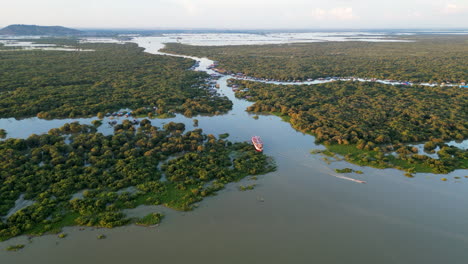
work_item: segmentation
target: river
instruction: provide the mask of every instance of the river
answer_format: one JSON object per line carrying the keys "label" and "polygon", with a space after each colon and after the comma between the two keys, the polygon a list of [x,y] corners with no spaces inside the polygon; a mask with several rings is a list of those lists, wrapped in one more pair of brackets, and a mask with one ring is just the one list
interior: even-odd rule
{"label": "river", "polygon": [[[265,154],[274,157],[279,169],[275,172],[260,176],[256,182],[247,180],[230,184],[215,197],[210,197],[201,202],[200,207],[190,212],[176,212],[167,208],[143,207],[128,211],[132,215],[143,215],[152,210],[162,211],[167,216],[157,228],[128,226],[112,229],[104,229],[69,227],[63,231],[69,235],[64,240],[51,235],[33,238],[30,243],[26,237],[19,237],[0,243],[0,264],[14,264],[32,263],[41,264],[65,263],[69,264],[94,263],[252,263],[389,263],[465,263],[468,258],[468,231],[466,224],[468,217],[468,199],[466,170],[459,170],[446,175],[416,174],[414,178],[403,177],[403,172],[393,169],[383,170],[357,166],[341,161],[327,164],[320,155],[311,155],[309,150],[323,147],[315,145],[313,137],[296,131],[278,117],[262,115],[256,120],[244,110],[252,103],[237,98],[226,84],[227,76],[219,78],[220,93],[226,95],[233,103],[233,110],[222,116],[198,116],[199,126],[206,133],[218,134],[229,132],[231,141],[247,141],[253,135],[261,136],[265,144]],[[48,121],[32,118],[23,120],[0,119],[0,127],[6,129],[10,136],[25,137],[32,133],[43,133],[64,123],[77,120],[83,123],[90,123],[94,118],[57,120]],[[157,53],[162,46],[160,38],[146,37],[133,40],[151,53]],[[368,182],[363,184],[336,177],[334,169],[347,167],[363,171],[363,175],[351,174],[347,176]],[[193,120],[177,114],[175,118],[164,120],[152,119],[153,125],[161,125],[168,121],[184,122],[189,130],[193,128]],[[24,249],[17,252],[7,252],[3,250],[9,244],[26,244]],[[243,192],[237,191],[237,185],[257,183],[255,190]],[[198,69],[203,70],[212,62],[203,58]],[[111,126],[103,125],[99,130],[105,134],[113,132]],[[96,240],[97,234],[105,234],[108,239]],[[447,182],[440,181],[441,177],[449,178]],[[454,176],[463,177],[457,181]]]}

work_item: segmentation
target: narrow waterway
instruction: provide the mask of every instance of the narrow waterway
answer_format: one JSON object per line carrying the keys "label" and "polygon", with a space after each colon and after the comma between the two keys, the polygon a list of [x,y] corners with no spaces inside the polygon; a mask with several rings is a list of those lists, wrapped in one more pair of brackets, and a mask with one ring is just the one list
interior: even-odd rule
{"label": "narrow waterway", "polygon": [[[140,215],[156,210],[164,212],[166,217],[160,226],[153,228],[129,226],[112,229],[66,228],[67,238],[60,239],[53,235],[34,238],[30,243],[25,236],[0,243],[0,263],[38,263],[42,264],[63,263],[129,263],[136,262],[159,263],[361,263],[412,263],[465,263],[468,258],[468,230],[466,226],[468,215],[468,180],[462,177],[468,174],[466,170],[456,171],[448,175],[416,174],[416,178],[406,178],[401,171],[390,169],[380,170],[352,165],[342,161],[326,164],[319,155],[311,155],[309,150],[323,147],[314,144],[314,137],[296,131],[276,116],[261,116],[256,120],[244,110],[252,103],[237,98],[226,84],[227,76],[219,78],[220,93],[229,97],[233,104],[233,110],[222,116],[198,116],[199,126],[206,133],[219,134],[227,132],[231,141],[247,141],[253,135],[261,136],[265,144],[265,153],[275,159],[278,166],[278,171],[260,176],[256,182],[247,181],[230,184],[216,196],[205,199],[196,210],[189,212],[176,212],[166,208],[142,207],[128,213]],[[0,119],[0,127],[6,129],[10,137],[26,137],[32,133],[44,133],[49,129],[71,121],[89,123],[94,119],[56,120],[49,121],[33,118],[21,120]],[[162,45],[160,38],[146,37],[133,40],[149,52],[157,54]],[[336,177],[334,169],[347,167],[363,171],[363,175],[351,174],[347,176],[368,182],[363,184]],[[185,123],[188,130],[194,128],[192,119],[179,115],[172,119],[162,120],[152,119],[153,126],[172,121]],[[237,185],[248,183],[257,183],[255,190],[243,192],[237,191]],[[3,250],[6,246],[21,243],[27,247],[18,252],[7,252]],[[205,70],[212,61],[200,58],[200,65],[197,70]],[[104,133],[112,133],[112,127],[104,125],[99,129]],[[96,239],[97,234],[105,234],[108,239],[100,240]],[[442,182],[440,177],[446,177],[450,181]],[[458,181],[453,176],[461,176]]]}

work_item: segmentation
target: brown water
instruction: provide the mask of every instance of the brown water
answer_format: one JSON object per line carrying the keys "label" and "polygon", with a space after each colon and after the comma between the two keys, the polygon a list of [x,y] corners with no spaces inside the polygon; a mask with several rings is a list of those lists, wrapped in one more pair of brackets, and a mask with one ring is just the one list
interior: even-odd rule
{"label": "brown water", "polygon": [[[261,136],[265,144],[265,154],[275,157],[278,167],[276,172],[261,176],[255,182],[247,180],[231,184],[217,195],[203,200],[199,208],[191,212],[176,212],[166,208],[142,207],[128,212],[133,215],[143,215],[153,210],[165,212],[166,216],[161,225],[155,228],[129,226],[112,229],[86,229],[81,231],[76,227],[64,229],[68,236],[64,239],[49,235],[32,239],[31,244],[24,236],[0,243],[0,248],[19,243],[26,244],[25,248],[17,253],[0,250],[0,264],[11,264],[35,263],[40,264],[65,263],[69,264],[96,263],[341,263],[436,263],[468,263],[468,191],[468,179],[454,180],[454,176],[468,176],[468,171],[456,171],[448,175],[416,174],[416,178],[406,178],[401,171],[390,169],[382,170],[358,167],[342,161],[328,164],[321,160],[321,156],[308,154],[310,150],[316,148],[313,137],[296,131],[288,124],[273,116],[261,116],[257,121],[244,111],[250,103],[235,98],[231,90],[225,85],[226,76],[220,79],[221,92],[234,101],[234,109],[224,116],[198,117],[200,127],[207,133],[218,134],[228,132],[232,141],[244,141],[255,135]],[[17,120],[3,119],[0,123],[12,136],[18,127],[30,128],[39,133],[68,120],[43,121],[36,119]],[[335,177],[334,169],[346,167],[362,170],[364,175],[349,174],[345,176],[367,181],[362,184]],[[188,129],[192,129],[192,120],[181,116],[168,120],[154,120],[152,124],[174,121],[186,123]],[[239,192],[236,186],[256,183],[257,187],[253,191]],[[95,237],[99,234],[105,234],[108,238],[100,241]],[[139,45],[145,46],[149,39],[139,39]],[[111,128],[103,126],[102,132],[110,132]],[[448,177],[448,182],[441,181],[440,177]],[[85,124],[93,119],[81,119]]]}

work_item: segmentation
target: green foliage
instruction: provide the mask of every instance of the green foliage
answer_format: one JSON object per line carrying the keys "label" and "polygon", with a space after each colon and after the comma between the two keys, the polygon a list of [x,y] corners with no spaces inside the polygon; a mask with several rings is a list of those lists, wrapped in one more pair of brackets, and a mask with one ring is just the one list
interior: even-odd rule
{"label": "green foliage", "polygon": [[171,43],[166,45],[165,51],[172,53],[184,54],[202,57],[207,57],[220,62],[218,67],[234,73],[240,72],[255,77],[282,80],[302,80],[337,76],[342,77],[354,76],[364,78],[371,78],[401,80],[419,82],[429,82],[433,81],[442,82],[458,82],[467,81],[468,63],[468,48],[466,36],[437,36],[431,35],[429,38],[423,35],[407,37],[416,41],[407,43],[349,42],[292,43],[277,45],[218,46],[194,46]]}
{"label": "green foliage", "polygon": [[347,161],[362,166],[369,166],[377,168],[395,168],[408,171],[410,174],[418,172],[429,173],[448,173],[456,169],[468,169],[468,153],[466,150],[462,150],[455,147],[450,147],[445,144],[440,144],[450,151],[451,155],[442,155],[445,153],[438,151],[439,159],[431,158],[424,155],[414,154],[409,152],[400,154],[396,156],[378,151],[371,151],[362,149],[358,149],[355,145],[334,145],[327,145],[328,149],[333,152],[344,156]]}
{"label": "green foliage", "polygon": [[468,90],[457,88],[436,88],[415,86],[405,87],[387,85],[376,83],[336,82],[309,86],[305,85],[291,86],[285,89],[275,85],[243,81],[236,81],[242,85],[248,87],[249,91],[242,93],[251,96],[255,104],[249,107],[247,111],[256,112],[279,112],[290,117],[289,121],[296,129],[315,134],[317,142],[345,144],[356,144],[358,148],[369,150],[373,149],[377,144],[391,144],[395,142],[418,142],[435,138],[446,140],[455,139],[462,139],[468,137]]}
{"label": "green foliage", "polygon": [[0,43],[0,51],[6,51],[21,50],[22,48],[23,47],[13,46],[6,46],[2,43]]}
{"label": "green foliage", "polygon": [[[334,157],[336,153],[343,155],[345,159],[356,164],[381,168],[393,167],[416,172],[446,173],[457,168],[468,168],[467,151],[446,146],[443,142],[449,140],[462,140],[468,138],[468,90],[455,87],[434,88],[418,86],[395,86],[371,83],[336,82],[311,86],[281,86],[245,81],[230,80],[230,83],[249,90],[239,89],[235,95],[256,103],[247,110],[253,112],[269,112],[280,117],[300,131],[314,135],[318,143],[324,143],[329,150],[319,152]],[[168,52],[211,58],[220,62],[218,67],[229,73],[242,73],[248,76],[273,80],[293,81],[337,76],[385,79],[418,82],[460,83],[466,81],[468,49],[466,36],[441,36],[428,38],[422,35],[408,37],[417,41],[405,43],[342,42],[304,43],[281,45],[223,46],[215,47],[191,46],[174,43],[166,46]],[[441,148],[438,152],[439,160],[418,154],[413,150],[400,144],[425,141],[425,151],[434,153],[437,146]],[[398,148],[398,157],[388,154],[394,148]]]}
{"label": "green foliage", "polygon": [[244,186],[242,185],[238,186],[238,189],[241,191],[253,190],[255,188],[256,184],[252,184],[250,185]]}
{"label": "green foliage", "polygon": [[[161,113],[163,114],[159,114],[155,116],[156,118],[161,119],[167,119],[174,118],[176,115],[173,113]],[[152,115],[149,115],[153,113],[148,113],[148,117],[150,117],[151,119]]]}
{"label": "green foliage", "polygon": [[102,125],[102,121],[100,120],[94,120],[91,122],[93,126],[98,127]]}
{"label": "green foliage", "polygon": [[350,168],[345,168],[343,169],[336,169],[334,170],[338,173],[352,173],[354,170]]}
{"label": "green foliage", "polygon": [[[248,95],[255,103],[246,110],[253,112],[269,112],[283,117],[288,116],[287,120],[297,130],[314,135],[317,143],[326,144],[328,151],[319,152],[334,157],[334,153],[341,154],[347,160],[359,165],[380,168],[394,167],[404,169],[415,168],[416,172],[446,173],[458,168],[468,168],[468,151],[448,146],[443,141],[467,139],[468,135],[468,90],[454,87],[445,88],[414,86],[407,87],[386,85],[377,83],[345,82],[328,83],[311,86],[303,85],[283,87],[276,85],[245,81],[233,81],[239,85],[250,89],[242,93],[242,96]],[[435,147],[439,147],[438,155],[440,159],[434,159],[424,155],[418,155],[416,147],[408,147],[403,144],[430,141],[425,145],[426,149],[435,152]],[[398,156],[388,154],[395,150]]]}
{"label": "green foliage", "polygon": [[171,121],[163,126],[164,129],[170,131],[184,131],[185,129],[185,124],[181,123],[176,123]]}
{"label": "green foliage", "polygon": [[141,225],[147,226],[151,226],[159,224],[162,219],[165,216],[161,213],[151,213],[142,218],[137,221],[136,224]]}
{"label": "green foliage", "polygon": [[[223,188],[225,183],[238,180],[248,175],[265,173],[275,169],[267,157],[257,152],[247,143],[232,143],[202,133],[201,128],[184,133],[185,125],[176,123],[167,123],[164,130],[153,126],[149,120],[143,120],[137,130],[130,121],[126,120],[114,127],[114,134],[106,136],[97,132],[95,127],[76,123],[66,124],[62,127],[50,130],[48,134],[40,135],[32,135],[26,139],[8,139],[0,142],[0,215],[5,215],[22,193],[25,199],[35,201],[35,203],[11,215],[4,223],[0,223],[0,241],[23,234],[40,235],[46,233],[58,233],[63,226],[76,225],[105,227],[110,228],[127,224],[130,220],[120,211],[125,208],[133,208],[141,204],[161,204],[180,210],[191,210],[193,204]],[[137,192],[124,192],[120,190],[134,186]],[[83,190],[83,197],[72,199],[72,195]],[[172,154],[179,157],[166,162]],[[163,172],[167,181],[159,181]],[[71,142],[65,144],[65,137]]]}
{"label": "green foliage", "polygon": [[143,107],[157,107],[157,114],[163,116],[172,111],[182,113],[189,111],[194,115],[201,113],[211,114],[228,111],[233,104],[225,97],[213,96],[205,89],[198,88],[207,76],[206,74],[187,70],[194,62],[188,59],[148,54],[135,44],[80,44],[71,39],[41,39],[30,41],[43,43],[64,44],[79,48],[95,50],[90,52],[48,51],[35,50],[7,52],[0,52],[0,71],[2,75],[0,82],[0,117],[26,117],[37,116],[44,119],[92,116],[100,113],[99,118],[105,113],[117,111],[123,108],[137,109]]}
{"label": "green foliage", "polygon": [[0,129],[0,139],[2,139],[6,138],[7,134],[7,133],[4,129]]}
{"label": "green foliage", "polygon": [[363,172],[359,170],[354,170],[350,168],[346,168],[342,169],[335,169],[335,172],[340,173],[353,173],[353,172],[357,174],[363,174]]}
{"label": "green foliage", "polygon": [[17,251],[24,248],[26,246],[22,244],[17,244],[19,245],[12,245],[7,247],[6,250],[9,251]]}
{"label": "green foliage", "polygon": [[224,139],[228,137],[229,137],[229,133],[222,133],[224,134],[220,134],[219,137],[220,139]]}
{"label": "green foliage", "polygon": [[325,150],[315,149],[310,151],[311,154],[321,154],[328,157],[332,157],[336,158],[336,154],[328,150]]}

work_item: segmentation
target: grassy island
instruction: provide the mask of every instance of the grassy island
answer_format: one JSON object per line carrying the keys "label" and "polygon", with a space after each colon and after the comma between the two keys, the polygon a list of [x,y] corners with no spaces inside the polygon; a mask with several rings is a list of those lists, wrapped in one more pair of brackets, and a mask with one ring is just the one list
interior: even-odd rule
{"label": "grassy island", "polygon": [[26,246],[22,244],[17,244],[19,245],[12,245],[7,247],[6,250],[9,251],[17,251],[22,249]]}
{"label": "grassy island", "polygon": [[142,218],[136,222],[137,225],[150,226],[158,225],[164,216],[163,214],[159,213],[151,213]]}
{"label": "grassy island", "polygon": [[142,109],[154,109],[157,116],[164,118],[174,112],[188,115],[223,113],[231,109],[232,103],[227,98],[211,94],[208,90],[203,88],[207,74],[188,70],[194,64],[193,60],[176,57],[149,54],[135,44],[102,44],[80,43],[74,39],[34,39],[28,41],[45,44],[53,44],[92,51],[17,50],[9,52],[0,52],[0,71],[2,75],[0,82],[0,118],[14,117],[19,118],[38,116],[43,119],[85,117],[94,116],[100,113],[111,113],[125,108],[138,109],[146,114]]}
{"label": "grassy island", "polygon": [[[468,89],[453,87],[395,86],[369,82],[336,82],[314,85],[281,86],[247,81],[233,81],[236,85],[249,89],[239,89],[235,95],[256,102],[246,110],[252,112],[267,112],[280,116],[298,130],[315,135],[317,142],[326,145],[329,151],[343,156],[352,163],[380,168],[397,168],[415,172],[447,173],[455,169],[468,168],[468,151],[444,143],[450,140],[463,140],[468,138]],[[424,150],[438,154],[438,159],[420,154],[417,148],[407,145],[416,142],[425,142]]]}
{"label": "grassy island", "polygon": [[[23,234],[38,235],[51,232],[58,233],[63,226],[76,225],[104,227],[110,228],[127,224],[133,222],[122,213],[122,209],[135,207],[139,205],[163,205],[179,210],[192,210],[194,202],[199,202],[206,196],[213,195],[227,183],[238,180],[248,175],[262,174],[274,170],[274,166],[266,156],[255,151],[249,143],[234,143],[204,134],[201,129],[185,132],[185,124],[169,122],[162,129],[152,125],[146,118],[138,126],[127,120],[114,126],[115,134],[106,136],[95,131],[97,127],[72,123],[51,130],[45,135],[32,135],[26,139],[8,139],[0,142],[0,215],[6,216],[18,198],[35,202],[33,204],[8,215],[4,222],[0,222],[0,241]],[[137,221],[143,224],[150,224],[161,219],[162,215],[151,215]],[[130,186],[136,191],[126,191]],[[175,159],[167,160],[175,155]]]}

